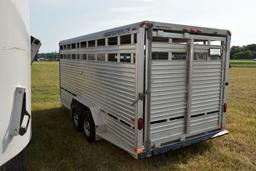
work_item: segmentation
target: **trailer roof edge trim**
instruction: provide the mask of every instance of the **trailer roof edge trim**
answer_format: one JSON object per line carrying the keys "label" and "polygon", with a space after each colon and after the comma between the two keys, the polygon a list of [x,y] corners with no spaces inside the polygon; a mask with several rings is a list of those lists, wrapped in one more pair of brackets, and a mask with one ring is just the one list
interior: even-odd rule
{"label": "trailer roof edge trim", "polygon": [[160,22],[150,21],[141,21],[143,22],[139,22],[131,24],[113,28],[114,29],[109,29],[90,34],[85,35],[68,39],[60,41],[59,43],[60,45],[70,43],[74,43],[78,41],[88,40],[92,40],[104,37],[109,37],[117,35],[124,33],[129,33],[133,28],[137,28],[144,27],[148,24],[153,24],[154,29],[175,31],[186,32],[215,35],[220,36],[225,36],[230,35],[230,31],[225,29],[218,29],[206,27],[193,26],[189,25],[176,24]]}

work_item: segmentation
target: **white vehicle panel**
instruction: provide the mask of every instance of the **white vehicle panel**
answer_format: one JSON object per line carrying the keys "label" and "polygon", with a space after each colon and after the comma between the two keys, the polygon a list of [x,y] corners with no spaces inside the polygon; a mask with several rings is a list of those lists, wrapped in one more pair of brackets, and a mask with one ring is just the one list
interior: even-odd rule
{"label": "white vehicle panel", "polygon": [[31,54],[30,36],[29,23],[29,0],[0,0],[0,19],[1,23],[0,32],[0,57],[1,61],[0,66],[0,91],[1,95],[0,100],[0,166],[21,152],[28,143],[30,139],[31,135],[30,124],[26,134],[22,136],[19,135],[15,136],[8,136],[10,127],[13,123],[9,122],[12,120],[11,116],[12,116],[15,91],[17,87],[24,87],[26,92],[26,109],[28,113],[31,113],[31,96],[30,92],[31,82]]}

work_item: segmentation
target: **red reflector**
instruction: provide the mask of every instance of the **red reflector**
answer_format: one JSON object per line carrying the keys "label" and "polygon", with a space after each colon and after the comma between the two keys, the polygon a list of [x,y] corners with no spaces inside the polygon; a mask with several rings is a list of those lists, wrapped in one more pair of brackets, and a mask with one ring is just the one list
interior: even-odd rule
{"label": "red reflector", "polygon": [[137,28],[132,28],[132,31],[137,31]]}
{"label": "red reflector", "polygon": [[144,125],[144,122],[142,118],[139,118],[138,121],[138,128],[139,130],[143,129]]}
{"label": "red reflector", "polygon": [[227,105],[228,104],[224,103],[223,110],[224,113],[228,112],[227,111]]}
{"label": "red reflector", "polygon": [[194,29],[192,29],[191,28],[190,32],[194,33],[198,31]]}
{"label": "red reflector", "polygon": [[141,21],[140,27],[146,27],[148,23],[147,21],[143,21],[142,23]]}

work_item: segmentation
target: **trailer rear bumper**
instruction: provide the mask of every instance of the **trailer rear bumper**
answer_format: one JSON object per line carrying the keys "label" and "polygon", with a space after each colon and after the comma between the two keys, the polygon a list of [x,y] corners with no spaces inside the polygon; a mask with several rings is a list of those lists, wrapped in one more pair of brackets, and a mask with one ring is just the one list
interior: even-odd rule
{"label": "trailer rear bumper", "polygon": [[168,152],[169,151],[181,148],[181,147],[185,147],[203,141],[210,139],[211,139],[225,135],[229,133],[227,130],[214,130],[216,131],[207,132],[207,133],[192,137],[180,142],[174,143],[164,146],[153,149],[152,148],[151,154],[147,154],[146,152],[138,154],[138,158],[142,158],[149,157],[153,155],[157,155]]}

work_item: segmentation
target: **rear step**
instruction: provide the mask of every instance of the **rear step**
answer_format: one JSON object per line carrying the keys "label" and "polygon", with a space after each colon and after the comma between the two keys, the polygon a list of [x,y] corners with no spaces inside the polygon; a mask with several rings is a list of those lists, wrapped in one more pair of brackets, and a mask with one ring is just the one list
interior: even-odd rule
{"label": "rear step", "polygon": [[[210,139],[211,139],[225,135],[229,133],[227,130],[217,130],[206,133],[203,133],[203,134],[191,137],[189,137],[184,141],[177,142],[173,143],[157,148],[156,148],[151,151],[151,155],[157,155],[168,152],[169,151],[181,148],[181,147],[185,147],[203,141]],[[140,153],[139,156],[139,158],[144,158],[148,156],[148,154],[144,153]]]}

